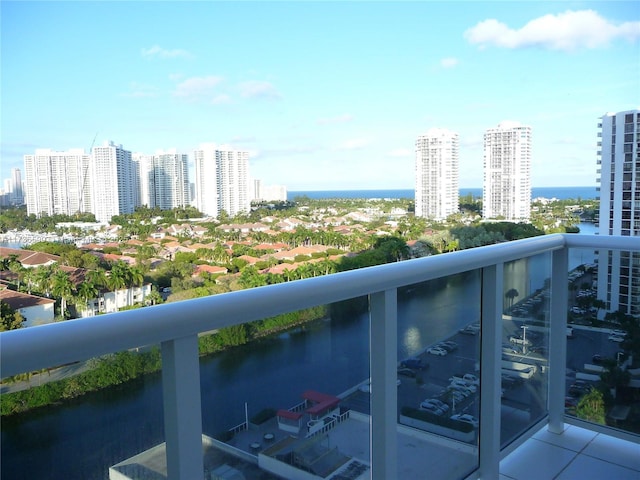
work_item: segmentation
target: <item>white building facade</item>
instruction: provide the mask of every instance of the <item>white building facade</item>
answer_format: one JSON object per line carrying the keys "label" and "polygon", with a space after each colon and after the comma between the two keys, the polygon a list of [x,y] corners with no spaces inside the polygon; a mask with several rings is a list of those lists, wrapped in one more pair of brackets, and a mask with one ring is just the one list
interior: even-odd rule
{"label": "white building facade", "polygon": [[214,144],[202,144],[199,149],[194,151],[195,169],[195,207],[204,214],[217,218],[223,210],[230,216],[234,216],[240,213],[250,211],[250,185],[248,160],[249,152],[234,150],[226,146],[218,146]]}
{"label": "white building facade", "polygon": [[496,128],[488,129],[484,135],[484,170],[483,193],[483,218],[511,221],[529,221],[531,204],[531,127],[522,125],[516,122],[502,122]]}
{"label": "white building facade", "polygon": [[188,170],[188,158],[186,154],[180,154],[173,151],[168,152],[159,152],[153,156],[153,165],[151,173],[153,180],[151,192],[153,197],[152,201],[153,205],[165,210],[188,206],[190,201]]}
{"label": "white building facade", "polygon": [[94,147],[92,153],[91,177],[92,185],[93,211],[98,221],[109,222],[114,215],[133,213],[135,206],[135,178],[131,152],[124,149],[121,145],[117,145],[112,142],[106,142],[101,146]]}
{"label": "white building facade", "polygon": [[[598,137],[598,153],[600,196],[599,235],[640,236],[640,124],[640,109],[606,114],[600,119]],[[640,254],[621,251],[600,250],[598,262],[598,298],[606,302],[606,310],[619,311],[632,315],[640,315]]]}
{"label": "white building facade", "polygon": [[426,134],[418,137],[415,144],[415,216],[443,220],[450,215],[459,212],[459,138],[457,133],[444,129],[435,128],[429,130]]}
{"label": "white building facade", "polygon": [[49,149],[37,149],[33,155],[24,155],[25,179],[25,194],[28,214],[40,215],[45,214],[50,216],[56,214],[72,215],[81,212],[92,212],[90,156],[81,149],[73,149],[66,151],[53,151]]}

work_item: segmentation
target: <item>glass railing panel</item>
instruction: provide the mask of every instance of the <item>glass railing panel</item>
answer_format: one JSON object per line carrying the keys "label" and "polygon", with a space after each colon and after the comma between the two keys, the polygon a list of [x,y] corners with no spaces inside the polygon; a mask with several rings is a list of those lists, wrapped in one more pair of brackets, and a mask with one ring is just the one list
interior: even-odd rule
{"label": "glass railing panel", "polygon": [[[398,407],[399,413],[398,478],[423,478],[426,471],[429,477],[445,479],[463,478],[478,467],[478,433],[480,386],[479,380],[480,358],[481,273],[476,270],[398,289]],[[407,471],[413,471],[414,477],[407,477]]]}
{"label": "glass railing panel", "polygon": [[567,371],[565,413],[570,416],[640,435],[640,427],[637,419],[640,412],[637,406],[637,393],[640,388],[640,351],[639,347],[640,325],[638,321],[640,310],[640,294],[636,287],[640,277],[640,252],[616,251],[601,248],[595,255],[594,262],[569,273],[568,319],[572,335],[567,344]]}
{"label": "glass railing panel", "polygon": [[[159,347],[149,346],[38,372],[14,382],[3,380],[1,401],[3,409],[1,439],[1,478],[75,479],[80,480],[109,478],[109,468],[164,441],[164,429]],[[17,414],[4,414],[10,411],[34,405],[42,406]],[[143,478],[140,474],[130,478]],[[130,471],[130,466],[122,471]]]}
{"label": "glass railing panel", "polygon": [[[201,379],[203,432],[211,447],[205,450],[205,472],[211,474],[231,464],[247,478],[292,478],[299,469],[324,478],[348,470],[370,472],[369,440],[370,436],[369,327],[368,299],[364,296],[353,300],[284,315],[224,330],[201,340],[208,354],[201,359]],[[221,349],[223,343],[232,344]]]}
{"label": "glass railing panel", "polygon": [[548,356],[549,304],[550,297],[551,255],[547,253],[510,262],[504,264],[504,294],[502,330],[503,334],[501,376],[502,387],[501,418],[501,446],[504,447],[546,415],[548,382],[547,376]]}

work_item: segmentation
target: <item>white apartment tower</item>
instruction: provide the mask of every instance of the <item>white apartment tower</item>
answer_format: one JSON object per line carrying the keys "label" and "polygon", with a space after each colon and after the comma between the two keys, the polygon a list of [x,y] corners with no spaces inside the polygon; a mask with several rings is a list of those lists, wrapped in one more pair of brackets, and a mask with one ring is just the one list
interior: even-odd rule
{"label": "white apartment tower", "polygon": [[11,179],[11,204],[16,205],[24,205],[23,186],[21,171],[19,168],[12,168],[11,173],[12,174]]}
{"label": "white apartment tower", "polygon": [[123,149],[122,145],[116,145],[112,142],[105,142],[102,146],[94,147],[92,154],[92,170],[91,174],[93,201],[93,212],[98,221],[109,222],[112,216],[134,212],[134,193],[135,179],[131,152]]}
{"label": "white apartment tower", "polygon": [[433,128],[417,138],[415,145],[416,160],[415,165],[415,216],[443,220],[450,215],[459,212],[459,139],[457,133],[445,129]]}
{"label": "white apartment tower", "polygon": [[188,206],[190,202],[188,171],[188,158],[186,154],[179,154],[174,150],[167,152],[158,152],[153,157],[153,167],[151,173],[153,177],[153,187],[150,191],[153,197],[153,205],[165,210]]}
{"label": "white apartment tower", "polygon": [[148,154],[138,153],[132,153],[134,187],[134,203],[135,207],[145,206],[151,208],[156,205],[152,200],[151,192],[155,189],[154,185],[153,166],[153,156]]}
{"label": "white apartment tower", "polygon": [[202,144],[199,149],[194,152],[195,168],[195,205],[197,209],[207,215],[218,217],[223,210],[230,216],[234,216],[242,212],[250,212],[250,185],[248,159],[248,152],[234,150],[226,146],[217,146],[213,144]]}
{"label": "white apartment tower", "polygon": [[531,128],[516,122],[502,122],[496,128],[488,129],[484,136],[484,171],[483,194],[483,219],[502,219],[508,221],[528,221],[530,217],[531,193],[530,168],[531,162]]}
{"label": "white apartment tower", "polygon": [[[600,119],[598,137],[598,155],[600,192],[599,235],[640,236],[640,109],[606,114]],[[599,251],[598,298],[606,302],[606,309],[610,311],[620,311],[632,315],[640,315],[640,254],[621,251]]]}
{"label": "white apartment tower", "polygon": [[33,155],[25,155],[24,158],[27,213],[39,216],[43,214],[50,215],[58,214],[73,215],[79,212],[90,212],[92,203],[90,181],[91,177],[90,168],[91,157],[81,149],[73,149],[61,152],[44,149],[37,149]]}

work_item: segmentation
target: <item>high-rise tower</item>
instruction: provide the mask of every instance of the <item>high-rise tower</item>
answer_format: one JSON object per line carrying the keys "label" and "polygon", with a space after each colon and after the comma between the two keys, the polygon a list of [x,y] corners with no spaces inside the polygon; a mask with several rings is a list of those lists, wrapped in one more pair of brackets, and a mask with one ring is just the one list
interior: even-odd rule
{"label": "high-rise tower", "polygon": [[93,211],[98,221],[109,222],[112,216],[122,214],[133,213],[135,205],[134,201],[136,196],[134,192],[135,182],[131,152],[123,149],[122,145],[117,145],[112,142],[106,142],[101,146],[94,147],[92,153],[91,177],[92,183]]}
{"label": "high-rise tower", "polygon": [[194,152],[195,168],[195,204],[196,208],[207,215],[218,217],[223,210],[230,216],[250,211],[248,152],[234,150],[226,146],[217,146],[213,144],[202,144],[199,149]]}
{"label": "high-rise tower", "polygon": [[531,160],[531,128],[515,122],[502,122],[495,128],[487,130],[484,136],[484,171],[483,194],[483,219],[501,219],[509,221],[528,221],[530,217],[531,193],[530,168]]}
{"label": "high-rise tower", "polygon": [[61,152],[48,149],[37,149],[33,155],[24,155],[25,177],[25,193],[28,214],[34,214],[38,216],[43,214],[50,215],[58,214],[73,215],[79,212],[90,212],[92,204],[90,194],[90,179],[88,171],[91,157],[81,149],[73,149]]}
{"label": "high-rise tower", "polygon": [[448,216],[459,211],[459,172],[458,168],[459,156],[459,141],[457,133],[445,129],[433,128],[417,138],[415,145],[416,162],[415,167],[415,212],[416,216],[442,220]]}
{"label": "high-rise tower", "polygon": [[[600,192],[599,235],[640,236],[640,147],[640,109],[606,114],[600,120],[598,137],[598,163],[600,167]],[[621,251],[600,251],[598,262],[598,298],[606,302],[606,309],[610,311],[621,311],[627,314],[640,315],[640,254]]]}

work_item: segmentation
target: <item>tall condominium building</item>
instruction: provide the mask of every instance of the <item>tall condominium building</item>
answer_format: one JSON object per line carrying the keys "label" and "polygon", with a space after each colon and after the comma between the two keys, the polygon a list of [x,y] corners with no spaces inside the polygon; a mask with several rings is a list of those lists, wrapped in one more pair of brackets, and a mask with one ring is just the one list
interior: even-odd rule
{"label": "tall condominium building", "polygon": [[[606,114],[599,120],[598,157],[597,161],[600,166],[600,192],[599,235],[640,236],[640,109]],[[606,309],[610,311],[622,311],[627,314],[640,315],[640,254],[621,251],[600,251],[598,262],[598,298],[606,302]]]}
{"label": "tall condominium building", "polygon": [[283,202],[287,200],[287,190],[285,185],[264,185],[260,179],[253,179],[250,183],[253,187],[250,196],[251,200],[260,201],[281,201]]}
{"label": "tall condominium building", "polygon": [[101,146],[94,147],[92,153],[92,167],[91,171],[93,206],[93,211],[98,221],[109,222],[112,216],[134,212],[134,193],[135,179],[131,152],[123,149],[122,145],[116,145],[112,142],[106,142]]}
{"label": "tall condominium building", "polygon": [[81,149],[74,149],[61,152],[48,149],[37,149],[33,155],[24,155],[26,201],[28,214],[34,214],[38,216],[43,214],[50,215],[59,214],[72,215],[79,212],[92,212],[90,161],[91,157]]}
{"label": "tall condominium building", "polygon": [[495,128],[487,130],[484,136],[484,171],[483,194],[483,219],[503,219],[509,221],[528,221],[530,217],[531,191],[530,173],[531,155],[531,128],[515,122],[502,122]]}
{"label": "tall condominium building", "polygon": [[20,168],[12,168],[11,173],[11,196],[10,200],[11,204],[16,205],[20,205],[24,204],[23,187],[21,172]]}
{"label": "tall condominium building", "polygon": [[135,207],[145,206],[151,208],[155,207],[155,200],[152,196],[151,192],[155,190],[153,170],[153,155],[138,153],[133,153],[132,156],[134,185],[134,203]]}
{"label": "tall condominium building", "polygon": [[217,146],[213,144],[202,144],[199,149],[194,152],[195,166],[195,207],[205,214],[216,217],[223,211],[232,216],[242,212],[248,212],[250,208],[250,185],[248,159],[248,152],[234,150],[226,146]]}
{"label": "tall condominium building", "polygon": [[417,138],[415,145],[416,160],[415,165],[415,216],[443,220],[448,216],[459,211],[459,139],[457,133],[445,129],[433,128]]}
{"label": "tall condominium building", "polygon": [[153,167],[151,173],[153,178],[151,192],[153,197],[152,204],[164,210],[180,207],[188,206],[190,202],[189,182],[188,173],[188,158],[186,154],[178,154],[173,150],[168,152],[159,152],[153,155]]}

